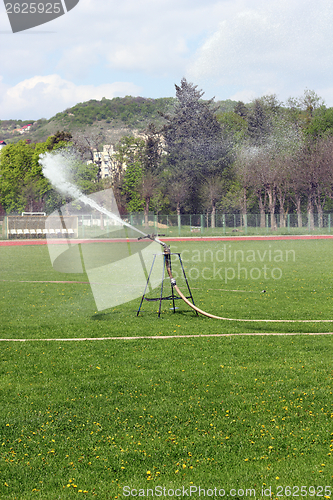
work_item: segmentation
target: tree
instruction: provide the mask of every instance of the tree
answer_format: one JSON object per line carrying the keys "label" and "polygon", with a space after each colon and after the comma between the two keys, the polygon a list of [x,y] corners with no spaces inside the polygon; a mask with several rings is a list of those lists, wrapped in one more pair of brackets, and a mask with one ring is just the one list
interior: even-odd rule
{"label": "tree", "polygon": [[161,160],[162,150],[160,133],[153,124],[150,124],[142,137],[123,137],[116,147],[116,171],[121,172],[121,193],[125,198],[126,209],[131,212],[144,210],[145,223],[148,227],[148,218],[150,209],[154,206],[158,210],[163,206],[161,192],[159,191],[161,183]]}
{"label": "tree", "polygon": [[308,113],[309,117],[312,117],[315,111],[316,110],[321,107],[324,106],[324,101],[321,97],[317,95],[315,91],[313,90],[306,89],[303,95],[299,100],[300,107]]}
{"label": "tree", "polygon": [[172,203],[176,206],[176,211],[178,216],[181,216],[181,211],[183,207],[185,202],[188,198],[189,194],[189,182],[185,179],[176,179],[169,182],[168,192]]}
{"label": "tree", "polygon": [[211,227],[215,229],[216,223],[216,207],[217,203],[221,200],[223,189],[223,183],[221,177],[214,177],[206,180],[206,181],[202,188],[202,193],[205,203],[211,212]]}
{"label": "tree", "polygon": [[64,131],[57,131],[54,135],[49,137],[46,142],[47,142],[47,149],[48,151],[52,151],[58,145],[65,145],[65,144],[70,142],[72,138],[72,134],[68,132]]}
{"label": "tree", "polygon": [[[124,198],[124,203],[128,212],[138,212],[142,210],[144,206],[144,201],[140,193],[140,186],[142,181],[143,171],[143,155],[145,144],[143,138],[139,138],[124,136],[116,147],[116,152],[115,157],[118,165],[117,170],[122,173],[121,188],[121,194]],[[116,198],[118,204],[120,201]]]}
{"label": "tree", "polygon": [[248,109],[242,101],[238,101],[234,109],[234,113],[238,115],[243,119],[247,117],[248,113]]}
{"label": "tree", "polygon": [[333,136],[333,108],[327,108],[329,109],[324,108],[320,108],[304,131],[307,137],[315,139],[323,137]]}
{"label": "tree", "polygon": [[307,210],[310,229],[314,229],[314,207],[317,206],[318,218],[318,226],[323,227],[323,208],[328,197],[332,197],[333,177],[333,170],[332,166],[333,158],[333,138],[327,138],[309,143],[304,145],[299,156],[299,174],[303,180],[303,188],[307,198]]}
{"label": "tree", "polygon": [[251,110],[248,114],[247,118],[248,124],[248,136],[252,145],[255,146],[259,146],[265,143],[269,132],[269,125],[267,117],[265,111],[264,106],[260,99],[256,99],[253,104]]}
{"label": "tree", "polygon": [[167,155],[165,159],[166,168],[169,174],[171,183],[188,184],[188,190],[187,209],[193,213],[197,212],[200,207],[200,189],[203,182],[210,177],[219,175],[230,161],[227,156],[228,148],[222,137],[221,127],[216,117],[216,113],[211,100],[207,101],[202,100],[204,93],[183,77],[180,86],[176,85],[176,102],[172,115],[162,114],[166,122],[162,130]]}
{"label": "tree", "polygon": [[246,119],[242,117],[237,113],[230,111],[232,112],[217,113],[216,116],[221,126],[222,134],[226,141],[229,141],[235,146],[242,143],[246,138],[247,134],[248,126]]}
{"label": "tree", "polygon": [[90,130],[88,130],[82,133],[80,132],[74,133],[71,142],[73,146],[83,161],[89,160],[94,161],[94,151],[98,151],[105,140],[104,135],[101,131],[97,132]]}
{"label": "tree", "polygon": [[237,149],[237,154],[235,164],[235,170],[239,183],[239,191],[238,196],[242,214],[243,216],[244,225],[246,224],[247,208],[247,204],[248,190],[252,187],[253,183],[253,173],[255,169],[255,165],[257,153],[255,149],[251,148],[242,147]]}
{"label": "tree", "polygon": [[315,91],[306,89],[302,96],[294,98],[295,97],[290,97],[287,101],[288,108],[287,112],[293,120],[295,124],[302,128],[306,128],[310,127],[313,119],[317,112],[320,108],[325,109],[324,101],[321,97],[317,95]]}
{"label": "tree", "polygon": [[0,155],[0,201],[7,213],[24,211],[27,203],[24,193],[24,187],[26,183],[26,178],[31,168],[33,153],[33,148],[25,143],[25,141],[20,141],[16,144],[11,144],[2,148]]}
{"label": "tree", "polygon": [[162,146],[161,145],[161,137],[160,133],[154,125],[155,124],[150,123],[145,132],[145,143],[142,160],[143,162],[143,169],[140,189],[141,195],[145,201],[144,208],[145,223],[148,227],[148,220],[149,210],[151,203],[154,199],[159,206],[161,202],[161,193],[157,194],[158,187],[160,183]]}

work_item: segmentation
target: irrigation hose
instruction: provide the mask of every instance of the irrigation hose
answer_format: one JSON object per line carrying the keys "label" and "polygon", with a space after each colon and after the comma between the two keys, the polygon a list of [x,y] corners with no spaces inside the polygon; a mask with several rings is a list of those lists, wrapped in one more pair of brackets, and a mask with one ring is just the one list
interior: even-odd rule
{"label": "irrigation hose", "polygon": [[288,320],[260,319],[247,319],[229,318],[217,316],[209,313],[199,308],[189,301],[179,288],[176,283],[176,281],[172,274],[171,267],[170,250],[164,247],[164,252],[166,257],[165,261],[168,274],[170,278],[171,285],[181,298],[184,302],[197,312],[207,317],[214,319],[227,321],[248,322],[254,322],[277,323],[275,322],[284,323],[333,323],[333,320]]}

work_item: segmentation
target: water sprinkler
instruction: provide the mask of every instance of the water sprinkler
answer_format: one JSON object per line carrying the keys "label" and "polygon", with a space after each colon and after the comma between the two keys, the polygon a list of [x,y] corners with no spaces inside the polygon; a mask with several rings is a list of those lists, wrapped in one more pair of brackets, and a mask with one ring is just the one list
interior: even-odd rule
{"label": "water sprinkler", "polygon": [[[152,263],[145,287],[137,313],[137,317],[139,314],[144,300],[149,301],[159,301],[158,318],[161,314],[162,301],[165,300],[172,301],[173,305],[172,310],[176,313],[175,300],[181,299],[194,306],[194,301],[186,275],[184,267],[181,258],[180,253],[171,253],[170,248],[166,243],[160,240],[156,235],[152,234],[153,235],[148,234],[146,237],[161,244],[163,248],[163,262],[160,295],[159,297],[151,298],[147,298],[146,294],[149,284],[157,254],[154,254]],[[187,285],[189,295],[187,296],[181,293],[177,286],[176,281],[172,274],[171,261],[171,255],[175,255],[178,256],[179,261],[185,281]],[[164,273],[166,267],[170,279],[171,291],[171,295],[163,296]],[[179,295],[178,298],[173,291],[176,290]],[[139,240],[144,239],[144,235],[137,239]],[[198,314],[197,310],[195,314]]]}

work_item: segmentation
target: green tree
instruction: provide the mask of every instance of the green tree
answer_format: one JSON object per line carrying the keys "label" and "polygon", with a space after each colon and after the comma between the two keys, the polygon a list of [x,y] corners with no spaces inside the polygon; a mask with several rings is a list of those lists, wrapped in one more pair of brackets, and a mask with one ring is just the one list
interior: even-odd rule
{"label": "green tree", "polygon": [[140,189],[141,195],[145,202],[144,206],[145,224],[148,225],[148,216],[150,207],[154,206],[155,209],[160,208],[163,206],[161,202],[162,197],[162,193],[159,188],[161,185],[161,159],[162,151],[160,134],[154,124],[150,123],[145,132],[145,144],[143,154],[143,172]]}
{"label": "green tree", "polygon": [[223,190],[223,183],[221,177],[213,177],[206,180],[202,187],[202,194],[204,201],[204,203],[209,211],[211,212],[211,227],[215,229],[216,223],[216,207],[217,203],[221,201]]}
{"label": "green tree", "polygon": [[122,187],[121,191],[125,198],[126,207],[128,211],[133,212],[144,210],[145,220],[146,225],[148,225],[148,217],[150,209],[154,207],[160,209],[161,205],[161,193],[159,189],[161,171],[160,170],[161,142],[160,135],[156,128],[151,124],[147,129],[144,138],[124,137],[120,142],[116,149],[116,155],[117,161],[120,166],[119,170],[123,170]]}
{"label": "green tree", "polygon": [[227,154],[228,150],[227,145],[223,140],[221,127],[216,117],[216,112],[212,100],[206,101],[202,100],[204,93],[183,77],[180,86],[176,85],[176,103],[172,115],[162,114],[166,122],[162,130],[165,142],[165,150],[167,154],[165,158],[165,166],[168,171],[170,183],[187,184],[188,188],[187,209],[193,213],[201,209],[200,191],[201,185],[207,178],[218,175],[222,172],[228,162]]}
{"label": "green tree", "polygon": [[311,137],[316,139],[324,137],[333,136],[333,108],[329,108],[322,107],[318,111],[313,118],[304,131],[307,137]]}
{"label": "green tree", "polygon": [[269,124],[267,115],[263,104],[260,99],[256,99],[253,104],[252,108],[247,117],[248,125],[248,136],[252,145],[259,146],[265,143],[269,132]]}
{"label": "green tree", "polygon": [[52,151],[57,146],[64,146],[65,144],[70,142],[72,138],[72,134],[68,132],[64,131],[60,131],[58,130],[54,135],[49,137],[46,142],[47,144],[47,149],[48,151]]}
{"label": "green tree", "polygon": [[242,101],[238,101],[234,109],[234,113],[241,117],[243,119],[247,117],[248,113],[248,109]]}
{"label": "green tree", "polygon": [[32,159],[34,151],[33,148],[24,141],[20,141],[16,144],[12,144],[8,145],[1,150],[0,157],[0,202],[7,213],[24,211],[26,207],[27,201],[25,197],[24,188],[31,169]]}
{"label": "green tree", "polygon": [[[116,161],[119,165],[117,170],[122,173],[121,194],[124,198],[124,204],[128,212],[140,212],[144,207],[144,200],[140,192],[140,188],[144,169],[143,162],[145,143],[143,139],[139,138],[124,136],[116,147]],[[120,200],[116,199],[119,205]]]}
{"label": "green tree", "polygon": [[229,111],[221,114],[217,112],[217,118],[221,126],[222,132],[226,140],[232,141],[233,145],[240,144],[246,139],[247,135],[248,126],[247,121],[244,117],[242,117],[237,113]]}

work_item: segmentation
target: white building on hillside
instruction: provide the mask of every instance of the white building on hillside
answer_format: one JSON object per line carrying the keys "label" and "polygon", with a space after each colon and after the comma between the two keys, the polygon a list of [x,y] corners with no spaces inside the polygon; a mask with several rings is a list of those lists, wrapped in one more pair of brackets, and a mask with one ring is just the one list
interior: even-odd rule
{"label": "white building on hillside", "polygon": [[102,179],[112,177],[113,167],[113,158],[115,153],[113,145],[103,145],[103,151],[100,152],[95,149],[93,151],[93,160],[88,160],[87,164],[95,163],[93,164],[100,166],[100,176]]}

